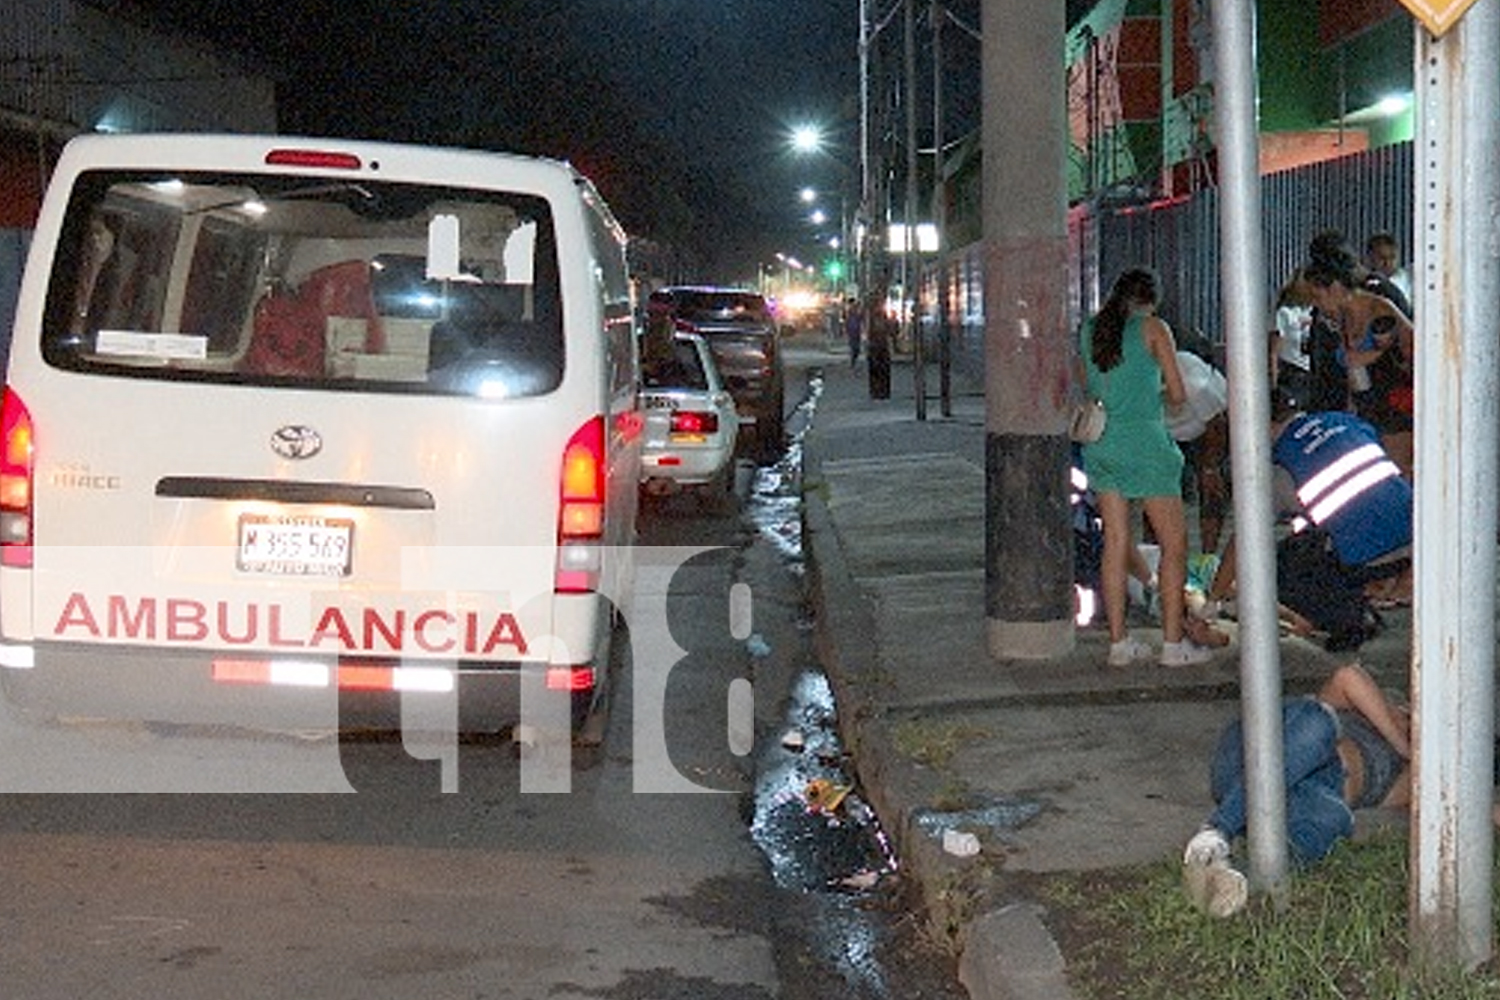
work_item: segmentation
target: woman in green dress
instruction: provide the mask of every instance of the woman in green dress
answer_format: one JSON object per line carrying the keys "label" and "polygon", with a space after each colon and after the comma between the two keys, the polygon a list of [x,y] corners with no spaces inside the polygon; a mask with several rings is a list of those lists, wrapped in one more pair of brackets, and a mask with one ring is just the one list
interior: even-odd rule
{"label": "woman in green dress", "polygon": [[1186,398],[1171,328],[1155,314],[1160,292],[1154,272],[1133,268],[1120,275],[1099,312],[1083,326],[1079,355],[1088,394],[1103,403],[1107,418],[1101,438],[1082,447],[1085,469],[1098,499],[1104,537],[1101,571],[1103,596],[1111,641],[1109,666],[1125,666],[1152,656],[1152,646],[1128,634],[1125,617],[1129,550],[1135,545],[1130,518],[1130,502],[1139,500],[1160,546],[1158,573],[1164,643],[1157,661],[1164,666],[1186,666],[1208,662],[1212,651],[1193,642],[1184,632],[1187,535],[1181,488],[1183,457],[1166,426],[1165,408],[1181,406]]}

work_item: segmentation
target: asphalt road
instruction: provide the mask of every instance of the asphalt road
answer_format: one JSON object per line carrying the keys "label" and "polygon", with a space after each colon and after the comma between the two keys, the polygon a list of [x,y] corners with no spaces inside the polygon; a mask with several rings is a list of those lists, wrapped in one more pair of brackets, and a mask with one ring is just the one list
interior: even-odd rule
{"label": "asphalt road", "polygon": [[[119,724],[0,725],[0,876],[0,963],[6,1000],[318,997],[322,1000],[426,997],[657,1000],[957,997],[949,968],[921,952],[895,886],[864,894],[819,893],[779,886],[747,828],[754,814],[758,746],[784,731],[789,692],[815,670],[798,562],[796,487],[764,469],[759,496],[730,511],[701,510],[685,497],[649,506],[641,520],[644,565],[637,597],[669,626],[633,628],[637,657],[657,658],[665,634],[679,659],[670,670],[641,670],[622,662],[603,746],[574,750],[565,795],[522,791],[528,754],[507,739],[407,748],[396,733],[340,740],[306,734],[227,735]],[[32,794],[81,787],[91,794]]]}
{"label": "asphalt road", "polygon": [[[747,838],[737,794],[637,794],[627,733],[612,725],[604,750],[575,766],[568,794],[522,794],[518,750],[508,742],[461,745],[458,790],[444,794],[435,764],[412,759],[394,737],[325,746],[277,745],[272,756],[281,772],[289,755],[313,775],[342,756],[359,794],[129,794],[9,795],[0,807],[0,948],[6,997],[21,1000],[61,998],[468,997],[777,997],[779,976],[757,900],[769,889],[763,862]],[[206,758],[217,764],[234,759],[223,742],[136,730],[86,733],[93,746],[126,755],[142,772]],[[682,730],[674,736],[684,758],[695,756]],[[242,743],[246,757],[265,748]],[[721,785],[748,780],[720,775]]]}

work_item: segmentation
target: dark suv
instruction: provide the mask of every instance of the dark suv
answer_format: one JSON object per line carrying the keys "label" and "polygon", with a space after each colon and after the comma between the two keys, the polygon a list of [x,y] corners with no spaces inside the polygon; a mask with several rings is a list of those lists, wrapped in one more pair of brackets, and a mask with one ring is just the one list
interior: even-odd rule
{"label": "dark suv", "polygon": [[776,324],[764,297],[752,291],[720,287],[680,286],[661,289],[650,294],[649,308],[653,313],[669,315],[676,329],[702,335],[710,347],[720,374],[734,399],[743,424],[740,439],[761,461],[772,461],[781,453],[784,433],[784,377]]}

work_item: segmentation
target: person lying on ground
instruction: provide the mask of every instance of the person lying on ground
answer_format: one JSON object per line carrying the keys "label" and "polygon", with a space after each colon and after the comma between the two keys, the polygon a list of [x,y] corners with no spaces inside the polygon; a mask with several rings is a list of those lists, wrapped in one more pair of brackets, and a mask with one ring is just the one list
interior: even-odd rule
{"label": "person lying on ground", "polygon": [[[1411,714],[1406,704],[1387,695],[1360,664],[1338,666],[1315,695],[1283,699],[1283,761],[1288,845],[1295,863],[1305,866],[1324,860],[1340,840],[1353,836],[1356,809],[1410,807],[1412,792]],[[1249,896],[1246,878],[1231,862],[1233,845],[1247,830],[1246,772],[1242,721],[1234,720],[1221,735],[1210,769],[1211,792],[1216,806],[1201,829],[1188,841],[1184,853],[1184,887],[1193,906],[1213,917],[1228,917],[1243,909]],[[1500,785],[1500,744],[1497,740],[1493,770]],[[1491,821],[1500,828],[1500,805],[1491,805]]]}
{"label": "person lying on ground", "polygon": [[[1282,712],[1287,838],[1294,861],[1309,865],[1324,859],[1338,842],[1354,832],[1354,810],[1371,807],[1404,807],[1410,803],[1411,781],[1410,715],[1408,709],[1387,696],[1363,667],[1355,662],[1338,667],[1315,695],[1284,698]],[[1199,909],[1215,917],[1227,917],[1242,910],[1249,896],[1245,876],[1231,864],[1231,849],[1247,828],[1246,780],[1242,720],[1229,723],[1218,742],[1210,772],[1211,792],[1216,805],[1202,828],[1187,843],[1184,854],[1184,884],[1190,900]]]}

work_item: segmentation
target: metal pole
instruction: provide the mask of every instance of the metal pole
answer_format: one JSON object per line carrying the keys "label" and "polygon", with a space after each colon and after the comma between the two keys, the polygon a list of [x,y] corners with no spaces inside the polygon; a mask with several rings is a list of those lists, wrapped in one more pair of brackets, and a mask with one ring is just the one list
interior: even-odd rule
{"label": "metal pole", "polygon": [[932,20],[933,102],[934,163],[932,210],[937,243],[935,275],[936,289],[940,408],[941,416],[952,417],[948,272],[946,226],[946,208],[944,192],[944,130],[942,74],[943,70],[941,38],[943,22],[946,16],[941,0],[933,0],[930,13]]}
{"label": "metal pole", "polygon": [[870,234],[873,228],[872,210],[870,59],[870,26],[868,6],[869,0],[859,0],[859,38],[858,45],[860,88],[860,190],[856,219],[858,274],[858,296],[855,307],[861,314],[861,330],[868,336],[873,318],[868,307],[872,278],[871,248],[869,244]]}
{"label": "metal pole", "polygon": [[[902,94],[905,108],[906,156],[906,178],[904,208],[905,245],[902,262],[903,312],[902,324],[912,345],[916,420],[926,420],[925,376],[921,328],[917,320],[916,313],[920,300],[918,285],[920,281],[917,235],[918,172],[916,103],[917,83],[916,58],[916,0],[905,0],[904,75]],[[911,305],[908,311],[905,304],[908,300]]]}
{"label": "metal pole", "polygon": [[860,193],[858,216],[868,221],[871,184],[870,168],[871,152],[870,126],[869,35],[868,0],[859,0],[859,35],[858,46],[860,89]]}
{"label": "metal pole", "polygon": [[1497,353],[1493,306],[1500,300],[1500,224],[1500,180],[1493,169],[1500,149],[1500,124],[1494,113],[1494,95],[1500,91],[1500,0],[1480,0],[1440,39],[1416,26],[1416,276],[1414,295],[1421,335],[1416,350],[1416,448],[1414,661],[1412,666],[1414,779],[1411,831],[1410,935],[1416,963],[1438,969],[1473,969],[1493,955],[1492,898],[1494,832],[1490,822],[1494,720],[1496,544]]}
{"label": "metal pole", "polygon": [[1240,663],[1245,742],[1251,883],[1281,903],[1286,889],[1288,863],[1279,645],[1276,598],[1269,426],[1269,372],[1265,344],[1264,257],[1256,111],[1255,12],[1253,0],[1216,0],[1212,8],[1220,166],[1221,260],[1238,262],[1222,270],[1230,408],[1238,592],[1240,596]]}

